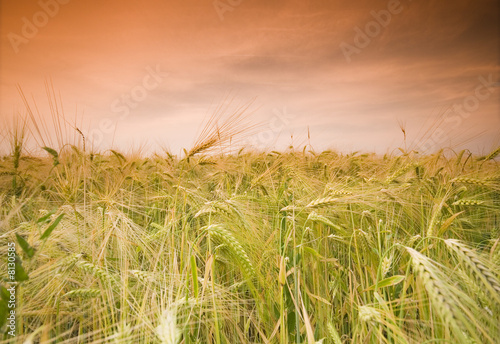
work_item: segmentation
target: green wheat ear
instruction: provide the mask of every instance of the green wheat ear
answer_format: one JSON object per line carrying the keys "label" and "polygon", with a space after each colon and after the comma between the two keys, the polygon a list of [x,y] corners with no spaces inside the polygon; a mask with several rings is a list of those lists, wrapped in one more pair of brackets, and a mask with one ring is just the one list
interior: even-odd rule
{"label": "green wheat ear", "polygon": [[487,161],[495,159],[499,154],[500,156],[500,147],[498,147],[498,148],[494,150],[489,154],[486,156],[478,158],[478,160],[482,160]]}
{"label": "green wheat ear", "polygon": [[108,283],[114,287],[115,288],[119,288],[119,284],[116,278],[100,267],[97,266],[89,262],[80,260],[76,262],[76,267],[77,267],[81,270],[86,272],[99,278],[102,282],[107,284]]}
{"label": "green wheat ear", "polygon": [[316,208],[327,207],[337,203],[338,199],[339,198],[331,197],[323,197],[325,198],[320,198],[313,201],[309,203],[306,207],[307,208]]}
{"label": "green wheat ear", "polygon": [[500,305],[500,283],[493,271],[490,270],[487,266],[487,262],[473,250],[460,241],[453,239],[446,239],[445,243],[449,249],[457,255],[461,261],[465,263],[469,270],[483,286],[494,300]]}
{"label": "green wheat ear", "polygon": [[339,226],[334,224],[334,223],[324,216],[318,214],[314,211],[309,214],[308,219],[314,222],[317,222],[322,223],[333,228],[340,229],[340,227]]}
{"label": "green wheat ear", "polygon": [[484,203],[485,202],[481,200],[467,199],[461,199],[463,200],[459,200],[452,203],[452,205],[458,205],[473,206],[480,205]]}
{"label": "green wheat ear", "polygon": [[462,333],[462,327],[457,318],[457,313],[460,313],[453,304],[453,300],[448,291],[449,287],[443,283],[442,279],[439,274],[438,269],[430,259],[412,248],[406,247],[412,259],[412,266],[417,275],[421,280],[428,294],[434,308],[446,324],[454,328],[457,333]]}
{"label": "green wheat ear", "polygon": [[453,179],[452,178],[451,182],[465,184],[469,184],[483,186],[489,185],[487,180],[482,180],[474,178],[464,177],[458,177]]}
{"label": "green wheat ear", "polygon": [[82,288],[80,289],[76,289],[69,292],[64,295],[64,296],[69,297],[90,298],[95,298],[101,295],[101,290],[97,289]]}
{"label": "green wheat ear", "polygon": [[340,335],[336,329],[332,322],[328,322],[327,325],[327,330],[330,338],[333,342],[335,344],[342,344],[341,336]]}
{"label": "green wheat ear", "polygon": [[252,279],[256,276],[254,268],[246,252],[241,245],[236,239],[231,232],[230,232],[221,225],[215,224],[202,228],[202,231],[208,233],[213,240],[220,244],[224,244],[228,246],[233,256],[241,266],[246,277]]}
{"label": "green wheat ear", "polygon": [[413,163],[409,163],[405,165],[404,165],[394,172],[393,174],[386,178],[385,183],[388,184],[395,180],[397,178],[406,173],[411,169],[415,167],[415,164]]}

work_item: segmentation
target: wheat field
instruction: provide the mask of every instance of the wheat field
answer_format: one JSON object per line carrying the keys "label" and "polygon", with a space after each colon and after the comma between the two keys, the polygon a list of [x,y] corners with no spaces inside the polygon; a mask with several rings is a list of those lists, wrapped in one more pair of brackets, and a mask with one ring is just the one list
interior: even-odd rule
{"label": "wheat field", "polygon": [[[243,149],[228,154],[206,150],[218,144],[212,135],[179,157],[166,152],[155,154],[126,154],[115,150],[99,151],[71,144],[56,149],[45,146],[43,154],[27,154],[23,148],[23,137],[13,132],[10,138],[12,151],[0,159],[0,269],[3,278],[0,304],[2,335],[0,343],[324,343],[498,343],[500,334],[500,174],[497,157],[499,149],[483,156],[449,150],[425,155],[414,151],[388,155],[316,151],[304,147],[268,153]],[[16,244],[16,338],[8,335],[7,255],[9,242]]]}

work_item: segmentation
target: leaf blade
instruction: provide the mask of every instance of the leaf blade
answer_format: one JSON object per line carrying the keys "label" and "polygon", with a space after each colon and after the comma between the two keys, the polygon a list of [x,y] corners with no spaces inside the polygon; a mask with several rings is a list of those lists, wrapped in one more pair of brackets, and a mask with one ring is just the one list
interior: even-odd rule
{"label": "leaf blade", "polygon": [[16,237],[19,244],[22,249],[29,258],[31,258],[34,256],[35,250],[35,249],[31,247],[27,241],[21,236],[17,233],[16,232]]}
{"label": "leaf blade", "polygon": [[19,256],[16,255],[15,258],[15,280],[18,282],[22,282],[28,280],[29,278],[28,274],[25,271],[22,265],[22,261]]}
{"label": "leaf blade", "polygon": [[395,275],[384,279],[373,285],[364,290],[365,291],[375,290],[375,288],[382,288],[396,285],[402,282],[406,277],[407,276],[401,275]]}
{"label": "leaf blade", "polygon": [[60,214],[52,223],[44,232],[41,236],[40,239],[43,240],[47,239],[62,219],[64,216],[64,214]]}

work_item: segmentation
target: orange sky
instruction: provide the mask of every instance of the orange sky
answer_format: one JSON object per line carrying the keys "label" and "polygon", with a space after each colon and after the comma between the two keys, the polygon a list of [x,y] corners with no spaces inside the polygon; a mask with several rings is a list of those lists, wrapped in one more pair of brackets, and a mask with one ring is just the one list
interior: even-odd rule
{"label": "orange sky", "polygon": [[[20,85],[29,98],[32,94],[42,115],[49,119],[45,81],[50,79],[64,106],[65,116],[72,122],[76,114],[82,130],[104,149],[112,144],[124,150],[138,144],[164,145],[177,154],[181,148],[191,146],[201,122],[227,96],[234,97],[233,105],[245,104],[254,98],[252,120],[263,123],[261,133],[246,142],[259,148],[275,146],[281,148],[291,143],[291,134],[296,145],[306,143],[308,126],[313,147],[384,152],[403,145],[398,123],[405,122],[409,140],[420,150],[433,150],[473,139],[467,145],[475,150],[488,151],[500,142],[500,81],[499,6],[496,0],[458,1],[418,0],[361,1],[319,0],[315,1],[185,0],[106,1],[86,0],[0,0],[1,34],[0,71],[0,123],[5,123],[16,114],[26,111],[15,85]],[[424,129],[442,123],[430,139],[423,136]]]}

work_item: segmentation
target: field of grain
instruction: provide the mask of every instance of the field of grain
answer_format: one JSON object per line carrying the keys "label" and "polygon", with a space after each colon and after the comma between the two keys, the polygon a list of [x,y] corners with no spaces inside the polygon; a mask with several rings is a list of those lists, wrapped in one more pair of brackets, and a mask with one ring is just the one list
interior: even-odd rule
{"label": "field of grain", "polygon": [[[0,306],[3,343],[304,343],[498,343],[500,336],[500,175],[497,159],[498,149],[485,156],[475,156],[466,151],[440,151],[431,155],[400,151],[392,155],[344,154],[332,151],[315,152],[305,147],[267,153],[242,150],[231,153],[207,153],[203,145],[180,156],[167,153],[147,155],[126,154],[113,150],[98,153],[71,144],[57,150],[45,146],[42,156],[24,153],[21,139],[12,137],[12,152],[0,159],[0,269],[3,280]],[[8,334],[7,259],[9,243],[16,244],[16,342]]]}

